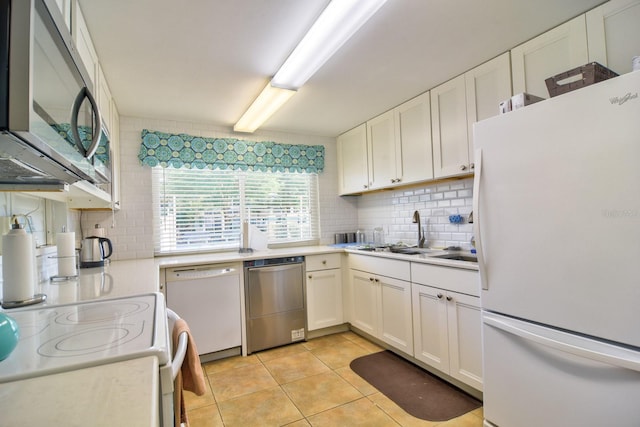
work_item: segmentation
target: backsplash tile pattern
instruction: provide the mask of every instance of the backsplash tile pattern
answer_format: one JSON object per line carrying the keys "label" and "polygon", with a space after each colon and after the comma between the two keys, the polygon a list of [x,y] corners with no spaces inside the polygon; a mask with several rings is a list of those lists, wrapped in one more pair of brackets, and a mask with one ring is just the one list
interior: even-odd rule
{"label": "backsplash tile pattern", "polygon": [[[473,225],[466,222],[472,210],[473,190],[473,178],[468,178],[429,185],[361,195],[358,201],[358,226],[366,232],[369,241],[372,237],[372,230],[376,227],[383,227],[386,243],[394,243],[403,242],[409,245],[416,245],[418,240],[417,225],[411,222],[415,209],[420,213],[422,227],[425,232],[427,246],[434,247],[460,246],[467,250],[471,248],[470,241],[473,235]],[[452,224],[449,220],[449,215],[460,215],[464,218],[461,224]]]}

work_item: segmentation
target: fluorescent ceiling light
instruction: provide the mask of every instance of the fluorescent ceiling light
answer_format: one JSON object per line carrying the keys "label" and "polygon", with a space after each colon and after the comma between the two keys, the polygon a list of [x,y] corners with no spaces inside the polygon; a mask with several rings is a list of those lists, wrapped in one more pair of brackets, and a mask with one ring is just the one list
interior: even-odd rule
{"label": "fluorescent ceiling light", "polygon": [[272,86],[269,82],[261,93],[234,126],[234,131],[239,132],[253,132],[259,127],[274,113],[297,92],[294,90],[284,89]]}
{"label": "fluorescent ceiling light", "polygon": [[333,0],[325,9],[273,78],[272,85],[283,88],[298,89],[384,4],[387,0]]}
{"label": "fluorescent ceiling light", "polygon": [[259,127],[287,101],[345,42],[384,4],[387,0],[333,0],[328,5],[267,86],[235,125],[233,129],[237,132],[253,132]]}

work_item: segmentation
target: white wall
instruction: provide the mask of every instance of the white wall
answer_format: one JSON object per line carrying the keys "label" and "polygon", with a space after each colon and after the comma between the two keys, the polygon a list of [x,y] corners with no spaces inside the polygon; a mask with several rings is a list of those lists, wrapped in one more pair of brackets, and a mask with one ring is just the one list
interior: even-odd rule
{"label": "white wall", "polygon": [[107,237],[111,239],[114,245],[113,259],[122,259],[145,258],[153,256],[153,219],[151,185],[151,168],[141,166],[138,157],[142,129],[156,130],[171,133],[185,133],[197,136],[214,137],[231,137],[259,141],[272,141],[291,144],[325,145],[325,169],[319,176],[321,232],[321,244],[332,244],[334,233],[357,229],[357,198],[340,198],[337,194],[336,146],[334,138],[319,137],[276,132],[257,132],[253,134],[242,134],[232,133],[229,129],[202,123],[162,120],[121,116],[120,122],[121,174],[121,210],[115,213],[86,211],[80,216],[83,229],[91,228],[96,224],[102,225],[106,230]]}

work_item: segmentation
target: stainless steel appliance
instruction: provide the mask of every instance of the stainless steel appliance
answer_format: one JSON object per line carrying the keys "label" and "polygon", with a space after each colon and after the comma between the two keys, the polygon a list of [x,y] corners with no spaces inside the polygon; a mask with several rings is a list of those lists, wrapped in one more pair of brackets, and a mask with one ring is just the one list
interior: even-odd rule
{"label": "stainless steel appliance", "polygon": [[208,265],[180,267],[165,270],[167,306],[182,315],[189,325],[193,337],[196,342],[202,361],[239,354],[242,342],[241,281],[241,268],[237,265]]}
{"label": "stainless steel appliance", "polygon": [[80,253],[80,267],[83,268],[100,267],[104,266],[106,260],[112,255],[113,251],[112,242],[107,238],[93,236],[83,239],[82,241]]}
{"label": "stainless steel appliance", "polygon": [[304,289],[304,257],[300,256],[246,261],[244,264],[245,270],[246,325],[247,331],[247,352],[249,353],[306,339],[306,313]]}
{"label": "stainless steel appliance", "polygon": [[0,106],[0,184],[5,188],[28,190],[46,190],[63,189],[64,185],[82,181],[108,192],[111,178],[111,156],[107,133],[102,126],[99,110],[92,94],[93,88],[87,72],[77,54],[69,33],[54,0],[0,0]]}
{"label": "stainless steel appliance", "polygon": [[640,154],[640,72],[636,71],[477,123],[474,129],[475,160],[474,227],[482,287],[481,300],[483,311],[484,408],[485,426],[640,426],[640,310],[640,263],[640,199],[638,191],[640,172],[637,164]]}

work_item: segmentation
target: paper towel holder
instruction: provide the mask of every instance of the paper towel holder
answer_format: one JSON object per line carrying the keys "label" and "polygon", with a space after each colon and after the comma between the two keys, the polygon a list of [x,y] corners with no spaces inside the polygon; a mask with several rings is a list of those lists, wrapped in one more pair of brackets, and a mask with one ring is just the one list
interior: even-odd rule
{"label": "paper towel holder", "polygon": [[[45,301],[47,297],[46,294],[39,293],[32,296],[22,300],[10,301],[3,300],[0,305],[4,309],[8,309],[22,307],[37,304]],[[12,230],[17,229],[23,228],[21,223],[20,225],[17,220],[17,218],[12,226],[11,225]]]}

